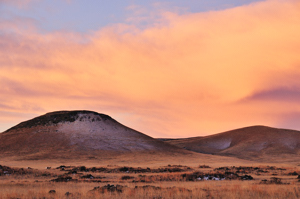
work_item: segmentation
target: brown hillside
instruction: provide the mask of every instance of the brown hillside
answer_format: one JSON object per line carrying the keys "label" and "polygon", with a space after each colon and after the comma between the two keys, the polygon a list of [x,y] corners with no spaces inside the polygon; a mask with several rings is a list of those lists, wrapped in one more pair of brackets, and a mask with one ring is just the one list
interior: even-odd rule
{"label": "brown hillside", "polygon": [[127,127],[119,123],[107,115],[89,111],[61,111],[57,112],[48,113],[39,117],[23,122],[0,134],[0,156],[4,157],[15,157],[23,159],[73,158],[86,157],[113,157],[116,155],[139,152],[146,153],[171,154],[175,153],[186,154],[192,153],[184,150],[175,146],[164,143]]}
{"label": "brown hillside", "polygon": [[280,129],[263,126],[253,126],[251,127],[242,128],[213,135],[203,137],[199,137],[180,139],[167,140],[164,142],[199,153],[214,154],[219,155],[232,156],[244,159],[271,161],[300,161],[300,132],[294,130]]}

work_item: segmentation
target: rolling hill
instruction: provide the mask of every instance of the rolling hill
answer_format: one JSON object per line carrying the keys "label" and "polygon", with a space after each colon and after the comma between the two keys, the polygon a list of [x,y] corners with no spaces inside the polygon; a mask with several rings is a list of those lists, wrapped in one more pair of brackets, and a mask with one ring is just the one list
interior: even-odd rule
{"label": "rolling hill", "polygon": [[[8,157],[14,160],[38,160],[59,159],[88,160],[92,159],[99,160],[111,160],[112,163],[119,161],[123,162],[136,161],[145,162],[153,160],[180,162],[225,162],[236,161],[236,158],[247,160],[270,162],[291,161],[295,162],[300,160],[300,132],[293,130],[279,129],[263,126],[255,126],[243,128],[203,137],[199,137],[179,139],[155,139],[140,132],[136,131],[121,124],[109,116],[90,111],[78,110],[80,111],[59,111],[46,114],[21,123],[11,128],[0,134],[0,156],[3,160]],[[224,156],[232,156],[228,158]]]}
{"label": "rolling hill", "polygon": [[274,128],[263,126],[252,126],[250,127],[242,128],[208,136],[179,139],[161,139],[162,141],[192,151],[200,153],[211,154],[236,157],[244,159],[252,160],[275,161],[287,160],[298,161],[300,160],[300,131]]}
{"label": "rolling hill", "polygon": [[59,111],[49,113],[21,123],[0,134],[0,156],[4,157],[17,157],[23,159],[75,158],[90,157],[113,157],[117,155],[124,154],[141,152],[145,153],[170,154],[174,153],[183,154],[191,153],[177,147],[152,138],[144,134],[129,128],[119,123],[109,116],[90,111]]}

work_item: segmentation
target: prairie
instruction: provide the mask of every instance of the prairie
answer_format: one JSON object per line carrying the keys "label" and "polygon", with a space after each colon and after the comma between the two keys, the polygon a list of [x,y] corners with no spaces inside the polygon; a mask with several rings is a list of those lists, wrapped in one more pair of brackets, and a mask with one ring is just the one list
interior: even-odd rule
{"label": "prairie", "polygon": [[189,164],[175,165],[167,164],[167,159],[165,162],[157,163],[150,162],[148,167],[146,164],[142,165],[132,162],[125,165],[108,165],[92,163],[76,165],[71,162],[67,165],[52,164],[52,167],[42,168],[42,163],[36,167],[24,167],[31,162],[18,162],[19,167],[9,167],[10,161],[5,166],[1,161],[0,174],[0,198],[66,198],[300,198],[300,167],[296,165],[262,164],[256,163],[245,165],[241,161],[241,165],[227,165],[214,163],[210,165],[205,164]]}

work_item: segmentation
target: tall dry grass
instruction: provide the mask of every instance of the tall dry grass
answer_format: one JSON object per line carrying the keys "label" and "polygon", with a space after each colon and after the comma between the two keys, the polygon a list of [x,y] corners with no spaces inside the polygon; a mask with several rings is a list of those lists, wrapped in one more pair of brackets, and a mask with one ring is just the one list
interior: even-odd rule
{"label": "tall dry grass", "polygon": [[[38,183],[23,183],[1,182],[0,187],[0,199],[13,198],[31,199],[36,198],[51,198],[55,199],[64,198],[102,198],[106,199],[128,198],[132,199],[149,198],[215,198],[234,199],[241,198],[245,199],[262,198],[268,198],[272,199],[279,198],[300,198],[300,188],[298,183],[287,185],[265,185],[257,184],[257,182],[235,181],[202,181],[200,182],[165,182],[151,183],[150,185],[155,187],[142,188],[140,187],[147,185],[144,183],[123,183],[121,184],[128,187],[124,188],[122,193],[111,192],[107,191],[103,193],[97,190],[91,191],[95,186],[104,186],[104,183],[77,183],[73,182],[65,183],[52,183],[48,182]],[[57,193],[49,193],[50,190],[55,190]],[[66,197],[66,192],[72,193]],[[140,188],[135,188],[135,186],[139,186]]]}

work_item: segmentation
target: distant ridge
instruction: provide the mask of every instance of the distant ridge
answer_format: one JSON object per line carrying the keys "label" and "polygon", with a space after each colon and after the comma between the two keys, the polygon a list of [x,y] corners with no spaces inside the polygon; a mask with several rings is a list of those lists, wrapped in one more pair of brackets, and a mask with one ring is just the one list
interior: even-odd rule
{"label": "distant ridge", "polygon": [[200,153],[211,154],[236,157],[244,159],[268,161],[271,160],[273,161],[286,159],[298,161],[300,160],[300,131],[283,129],[273,128],[265,126],[251,126],[249,127],[241,128],[213,135],[202,137],[198,137],[179,139],[169,139],[171,140],[164,139],[165,142],[188,150]]}
{"label": "distant ridge", "polygon": [[129,128],[119,123],[107,115],[91,111],[81,110],[75,111],[61,111],[53,112],[22,122],[0,134],[0,156],[17,157],[21,159],[47,159],[63,158],[106,157],[113,157],[117,155],[133,153],[169,154],[187,154],[191,153],[177,147],[152,138],[144,134]]}

